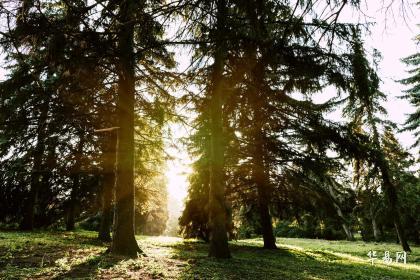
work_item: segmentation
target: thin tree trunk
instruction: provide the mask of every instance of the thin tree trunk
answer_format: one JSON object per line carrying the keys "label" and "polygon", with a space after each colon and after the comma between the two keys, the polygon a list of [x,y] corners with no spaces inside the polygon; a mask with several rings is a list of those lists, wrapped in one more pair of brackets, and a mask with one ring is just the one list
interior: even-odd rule
{"label": "thin tree trunk", "polygon": [[[265,166],[263,156],[263,141],[264,141],[261,130],[260,121],[256,119],[255,124],[258,130],[256,138],[254,143],[255,147],[253,166],[253,180],[257,186],[258,196],[258,203],[259,209],[260,219],[262,230],[263,240],[264,244],[263,247],[267,249],[276,249],[276,243],[274,235],[273,230],[272,220],[269,212],[270,196],[270,188],[266,172],[265,171]],[[257,114],[256,111],[253,113]]]}
{"label": "thin tree trunk", "polygon": [[346,236],[346,239],[350,241],[353,241],[354,239],[353,233],[351,232],[350,228],[347,224],[346,219],[343,214],[340,206],[337,201],[338,201],[338,199],[335,194],[333,188],[331,184],[328,187],[329,193],[332,199],[332,201],[333,205],[336,210],[337,214],[341,220],[341,224]]}
{"label": "thin tree trunk", "polygon": [[75,164],[73,168],[71,176],[72,178],[72,187],[69,201],[68,201],[66,217],[67,217],[66,222],[66,231],[75,230],[75,223],[76,207],[77,207],[80,188],[80,175],[82,164],[83,150],[85,142],[83,135],[79,135],[79,142],[77,146],[75,158]]}
{"label": "thin tree trunk", "polygon": [[389,172],[389,168],[385,165],[388,165],[383,160],[380,167],[382,175],[384,190],[389,203],[391,215],[393,216],[394,225],[397,233],[398,238],[402,247],[404,251],[411,252],[410,248],[405,235],[404,229],[401,224],[399,208],[398,207],[398,199],[397,192],[395,186],[391,181]]}
{"label": "thin tree trunk", "polygon": [[106,242],[111,241],[111,237],[110,232],[112,221],[112,207],[113,193],[115,181],[115,173],[116,151],[116,145],[117,141],[116,136],[117,136],[116,131],[111,131],[107,140],[108,140],[105,146],[106,148],[103,155],[103,168],[104,174],[103,178],[102,187],[101,220],[98,236],[99,239]]}
{"label": "thin tree trunk", "polygon": [[345,232],[346,238],[349,241],[355,241],[354,236],[349,226],[346,221],[346,220],[339,207],[335,208],[337,209],[338,214],[340,217],[342,221],[341,226],[342,224],[343,231]]}
{"label": "thin tree trunk", "polygon": [[413,240],[414,238],[414,242],[416,245],[420,245],[420,232],[417,227],[414,231],[414,235]]}
{"label": "thin tree trunk", "polygon": [[302,221],[300,217],[298,212],[297,211],[296,209],[295,212],[294,216],[298,225],[300,226],[304,225],[302,223]]}
{"label": "thin tree trunk", "polygon": [[373,233],[375,241],[380,241],[379,230],[377,224],[376,219],[374,216],[372,219],[372,225]]}
{"label": "thin tree trunk", "polygon": [[[253,180],[257,187],[258,203],[263,239],[264,243],[263,247],[267,249],[276,249],[276,241],[274,236],[271,216],[269,212],[270,199],[271,195],[271,187],[269,182],[267,166],[265,162],[264,156],[266,152],[264,145],[265,141],[264,136],[263,125],[264,119],[263,121],[261,110],[264,105],[259,102],[263,98],[260,91],[263,81],[263,74],[264,70],[261,63],[256,62],[251,72],[253,83],[252,88],[255,89],[250,91],[250,99],[254,116],[253,127],[254,127],[252,135],[254,148],[253,157],[252,172]],[[255,55],[252,59],[256,59]]]}
{"label": "thin tree trunk", "polygon": [[[391,180],[390,168],[388,163],[383,153],[379,151],[379,153],[375,155],[378,166],[380,171],[382,175],[382,179],[385,196],[386,196],[389,204],[390,210],[394,223],[395,228],[397,233],[398,239],[404,251],[411,252],[410,248],[405,235],[404,229],[401,224],[400,218],[400,214],[398,204],[398,197],[396,187]],[[378,131],[375,126],[373,140],[374,145],[380,150],[382,149],[379,139]],[[372,112],[368,110],[368,118],[370,123],[374,125],[374,118]]]}
{"label": "thin tree trunk", "polygon": [[58,144],[58,139],[55,137],[51,137],[46,143],[46,156],[45,160],[43,164],[43,172],[39,190],[39,195],[38,202],[37,206],[39,210],[37,217],[37,224],[41,227],[50,226],[53,222],[53,218],[51,215],[49,207],[50,203],[49,199],[51,192],[50,184],[51,184],[52,171],[56,165],[57,157],[56,152],[56,148]]}
{"label": "thin tree trunk", "polygon": [[[76,192],[72,191],[71,197],[67,206],[66,221],[66,230],[69,231],[70,231],[75,229],[75,193]],[[75,187],[75,184],[79,184],[78,183],[76,179],[73,182],[73,187]]]}
{"label": "thin tree trunk", "polygon": [[[75,223],[76,207],[78,194],[80,187],[80,177],[79,173],[77,173],[72,175],[73,179],[72,180],[72,188],[69,201],[68,201],[66,217],[66,231],[70,231],[75,229]],[[75,172],[80,172],[80,167],[77,171],[76,169]]]}
{"label": "thin tree trunk", "polygon": [[343,222],[342,225],[342,227],[346,235],[346,239],[349,241],[354,241],[354,237],[352,233],[347,224]]}
{"label": "thin tree trunk", "polygon": [[41,106],[41,110],[39,120],[37,131],[37,140],[35,150],[33,156],[33,166],[32,170],[31,179],[30,190],[29,195],[24,203],[24,210],[23,219],[20,224],[20,230],[33,230],[34,226],[35,213],[41,182],[43,163],[43,159],[45,151],[46,132],[47,126],[47,120],[49,108],[49,98],[45,95],[45,99]]}
{"label": "thin tree trunk", "polygon": [[265,117],[262,112],[264,109],[265,104],[261,102],[264,98],[262,91],[264,80],[264,64],[258,60],[257,55],[258,49],[263,50],[259,42],[266,33],[263,13],[264,9],[264,1],[254,1],[247,1],[246,11],[250,20],[255,38],[248,43],[247,54],[250,69],[249,73],[251,82],[249,93],[249,99],[251,103],[253,118],[252,146],[254,144],[252,172],[253,180],[256,185],[258,198],[258,205],[263,238],[264,243],[263,247],[267,249],[277,249],[273,229],[272,220],[269,211],[271,192],[268,175],[267,166],[265,163],[264,156],[266,153],[264,145],[265,141],[263,127]]}
{"label": "thin tree trunk", "polygon": [[211,131],[210,140],[211,144],[210,159],[210,177],[209,200],[209,223],[210,233],[209,256],[219,258],[230,258],[230,253],[228,245],[227,229],[226,225],[227,217],[225,201],[224,170],[224,151],[223,128],[223,122],[222,118],[223,104],[222,98],[223,90],[223,75],[226,52],[226,47],[223,41],[224,37],[226,10],[226,0],[217,0],[217,13],[216,48],[214,56],[214,63],[212,73],[212,86],[210,100],[210,127]]}
{"label": "thin tree trunk", "polygon": [[380,241],[380,235],[378,226],[376,220],[376,216],[375,214],[372,206],[370,206],[370,213],[371,217],[372,227],[374,238],[375,241]]}
{"label": "thin tree trunk", "polygon": [[119,60],[118,71],[118,92],[117,111],[119,131],[118,130],[117,151],[117,167],[115,191],[115,205],[113,235],[111,249],[112,253],[121,255],[134,256],[141,252],[136,240],[134,230],[134,155],[135,151],[134,146],[134,115],[135,93],[135,68],[134,45],[134,14],[138,10],[137,1],[133,0],[127,0],[120,3],[119,12],[120,29],[118,33]]}
{"label": "thin tree trunk", "polygon": [[268,205],[269,203],[267,198],[265,197],[267,196],[261,193],[265,191],[260,188],[259,189],[259,208],[261,224],[262,228],[263,242],[263,248],[268,249],[276,249],[276,240],[273,231],[273,227]]}

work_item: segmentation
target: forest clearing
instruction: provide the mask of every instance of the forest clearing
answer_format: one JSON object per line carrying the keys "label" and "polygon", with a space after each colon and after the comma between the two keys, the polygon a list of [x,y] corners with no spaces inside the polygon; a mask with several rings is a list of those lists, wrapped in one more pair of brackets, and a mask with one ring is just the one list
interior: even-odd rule
{"label": "forest clearing", "polygon": [[361,279],[365,280],[420,279],[420,67],[420,0],[0,0],[0,279],[299,279]]}

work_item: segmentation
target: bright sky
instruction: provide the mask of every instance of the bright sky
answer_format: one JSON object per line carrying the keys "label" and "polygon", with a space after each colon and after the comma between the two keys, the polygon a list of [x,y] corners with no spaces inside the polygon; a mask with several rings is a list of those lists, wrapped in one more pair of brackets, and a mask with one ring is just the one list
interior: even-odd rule
{"label": "bright sky", "polygon": [[169,219],[168,224],[175,224],[170,222],[173,220],[177,220],[180,216],[184,207],[184,200],[187,196],[188,182],[188,176],[191,172],[191,166],[192,160],[189,155],[185,146],[181,144],[181,139],[189,134],[189,128],[182,124],[176,124],[172,123],[170,126],[173,136],[171,140],[166,142],[165,151],[172,159],[167,160],[165,173],[167,178],[168,202]]}

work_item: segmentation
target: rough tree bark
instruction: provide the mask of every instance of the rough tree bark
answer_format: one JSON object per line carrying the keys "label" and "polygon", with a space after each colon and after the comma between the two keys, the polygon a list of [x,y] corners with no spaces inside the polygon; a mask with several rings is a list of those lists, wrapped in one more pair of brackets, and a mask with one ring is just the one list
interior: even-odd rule
{"label": "rough tree bark", "polygon": [[230,253],[228,245],[227,229],[226,225],[227,217],[225,199],[224,172],[224,149],[222,113],[223,109],[223,74],[226,55],[226,47],[224,42],[225,22],[225,18],[227,14],[226,0],[217,0],[217,19],[214,61],[212,72],[210,99],[210,129],[211,133],[210,138],[211,143],[210,160],[210,177],[209,200],[209,225],[210,233],[209,256],[219,258],[230,258]]}
{"label": "rough tree bark", "polygon": [[115,206],[113,234],[111,248],[111,253],[116,254],[130,256],[136,256],[141,251],[135,238],[134,229],[134,122],[135,86],[135,67],[134,44],[134,26],[135,12],[139,8],[136,0],[126,0],[119,3],[119,10],[118,19],[120,23],[118,33],[118,91],[117,110],[118,126],[119,126],[117,146],[117,166],[115,190]]}

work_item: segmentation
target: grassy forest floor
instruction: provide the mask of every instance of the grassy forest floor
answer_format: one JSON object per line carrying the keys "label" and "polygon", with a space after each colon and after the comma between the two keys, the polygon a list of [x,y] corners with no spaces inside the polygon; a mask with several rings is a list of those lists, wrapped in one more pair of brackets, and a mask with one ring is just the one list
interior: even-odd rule
{"label": "grassy forest floor", "polygon": [[[32,233],[16,232],[0,232],[0,279],[254,279],[258,280],[269,279],[370,279],[386,280],[397,279],[420,279],[420,247],[412,247],[413,253],[408,256],[407,264],[397,264],[385,265],[382,260],[384,251],[391,251],[391,256],[395,261],[395,252],[401,251],[397,244],[387,243],[374,243],[301,239],[285,238],[278,238],[279,250],[266,251],[260,248],[262,240],[256,239],[235,241],[231,242],[232,260],[218,260],[207,258],[207,245],[194,240],[184,240],[172,237],[148,237],[138,236],[138,241],[146,256],[133,259],[126,259],[106,254],[107,245],[97,241],[95,232],[77,231],[74,232],[36,232]],[[369,250],[376,250],[379,258],[373,266],[369,261],[367,255]]]}

